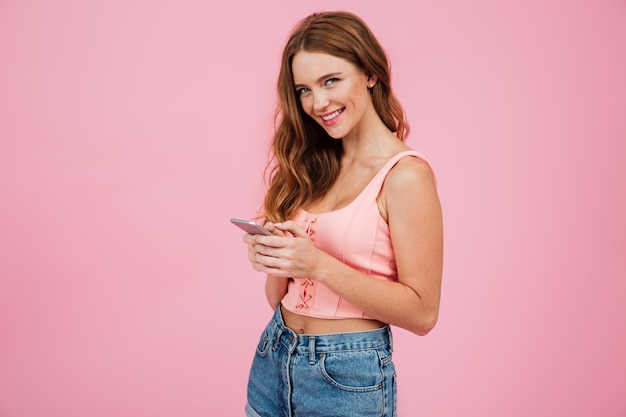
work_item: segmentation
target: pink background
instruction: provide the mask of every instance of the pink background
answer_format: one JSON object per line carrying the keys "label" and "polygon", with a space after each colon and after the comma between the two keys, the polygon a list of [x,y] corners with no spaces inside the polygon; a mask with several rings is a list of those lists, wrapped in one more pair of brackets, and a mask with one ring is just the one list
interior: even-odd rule
{"label": "pink background", "polygon": [[626,163],[626,2],[618,0],[578,1],[325,1],[204,2],[187,0],[80,1],[0,0],[0,417],[148,416],[243,416],[247,373],[260,331],[271,314],[263,295],[263,277],[249,268],[240,232],[228,223],[229,216],[252,217],[262,198],[262,173],[271,131],[279,53],[295,21],[317,10],[346,9],[363,16],[388,51],[393,65],[394,85],[413,124],[409,144],[428,156],[437,171],[446,227],[446,253],[442,307],[439,326],[424,339],[397,328],[395,334],[401,416],[520,416],[626,416]]}

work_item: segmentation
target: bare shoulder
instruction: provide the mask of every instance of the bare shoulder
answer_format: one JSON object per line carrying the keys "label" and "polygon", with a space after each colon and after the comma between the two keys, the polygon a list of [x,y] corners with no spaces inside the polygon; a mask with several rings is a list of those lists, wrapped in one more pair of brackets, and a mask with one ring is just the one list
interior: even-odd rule
{"label": "bare shoulder", "polygon": [[431,166],[423,158],[407,156],[400,159],[394,167],[389,172],[385,181],[385,188],[388,188],[390,192],[398,191],[402,192],[402,190],[406,191],[406,187],[422,187],[431,185],[434,186],[435,182],[435,178]]}
{"label": "bare shoulder", "polygon": [[400,218],[412,218],[417,207],[424,208],[428,207],[434,210],[438,210],[439,204],[434,174],[430,165],[421,158],[413,157],[404,157],[390,170],[384,182],[378,202],[380,212],[385,221],[389,221],[390,213],[400,214]]}

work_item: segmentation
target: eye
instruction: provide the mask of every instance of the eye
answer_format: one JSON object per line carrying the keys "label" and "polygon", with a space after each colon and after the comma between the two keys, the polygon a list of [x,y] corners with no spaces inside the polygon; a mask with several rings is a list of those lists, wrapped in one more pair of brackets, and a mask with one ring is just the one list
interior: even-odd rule
{"label": "eye", "polygon": [[296,88],[296,93],[298,96],[302,96],[309,92],[310,91],[309,89],[305,87],[300,87],[302,88]]}
{"label": "eye", "polygon": [[325,81],[325,83],[326,86],[331,86],[340,80],[337,78],[331,78]]}

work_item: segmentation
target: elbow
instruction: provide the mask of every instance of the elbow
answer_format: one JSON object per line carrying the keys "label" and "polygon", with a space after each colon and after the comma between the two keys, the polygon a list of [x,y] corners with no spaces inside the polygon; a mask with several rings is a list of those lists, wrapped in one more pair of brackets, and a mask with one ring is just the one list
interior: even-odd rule
{"label": "elbow", "polygon": [[419,336],[424,336],[428,334],[435,326],[437,322],[438,318],[438,313],[436,312],[431,313],[433,314],[423,315],[420,317],[416,317],[416,319],[412,325],[408,330],[415,334]]}
{"label": "elbow", "polygon": [[268,294],[270,293],[266,294],[266,298],[270,307],[271,307],[273,311],[277,309],[280,304],[283,298],[275,294]]}
{"label": "elbow", "polygon": [[272,310],[273,311],[275,311],[280,303],[281,302],[275,302],[277,301],[267,298],[268,304]]}

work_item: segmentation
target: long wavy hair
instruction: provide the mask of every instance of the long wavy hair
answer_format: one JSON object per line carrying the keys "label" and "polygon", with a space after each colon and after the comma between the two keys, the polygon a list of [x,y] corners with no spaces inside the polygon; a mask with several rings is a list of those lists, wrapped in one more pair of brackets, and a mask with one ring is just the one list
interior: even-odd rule
{"label": "long wavy hair", "polygon": [[338,176],[343,149],[341,140],[331,138],[322,127],[304,112],[294,86],[292,59],[300,51],[325,53],[347,60],[362,70],[369,76],[377,76],[377,82],[370,92],[375,110],[385,125],[402,141],[406,138],[409,129],[402,106],[392,91],[390,83],[390,67],[385,51],[365,23],[357,16],[348,12],[323,12],[313,14],[300,21],[291,33],[283,51],[281,66],[277,82],[278,100],[275,116],[275,129],[269,161],[265,171],[269,184],[264,200],[263,214],[267,221],[277,222],[286,220],[293,216],[297,210],[324,196]]}

